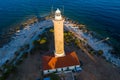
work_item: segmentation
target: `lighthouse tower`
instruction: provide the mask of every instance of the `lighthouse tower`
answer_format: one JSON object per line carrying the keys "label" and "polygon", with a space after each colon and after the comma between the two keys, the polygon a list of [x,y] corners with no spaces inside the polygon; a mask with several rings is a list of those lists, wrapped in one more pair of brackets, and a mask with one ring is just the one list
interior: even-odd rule
{"label": "lighthouse tower", "polygon": [[55,17],[53,21],[54,25],[54,34],[55,48],[55,57],[61,57],[65,56],[64,49],[64,30],[63,25],[64,27],[63,23],[64,25],[64,20],[61,15],[61,12],[58,8],[55,12]]}
{"label": "lighthouse tower", "polygon": [[46,56],[43,56],[43,72],[45,75],[51,73],[58,71],[59,72],[69,70],[71,71],[76,69],[77,67],[77,69],[80,68],[80,64],[79,60],[75,51],[71,52],[68,54],[68,52],[65,56],[64,47],[64,24],[63,26],[64,22],[64,19],[62,17],[61,12],[58,8],[55,12],[55,18],[53,19],[54,27],[54,35],[55,49],[55,53],[54,51],[55,56],[50,55],[48,56],[44,55]]}

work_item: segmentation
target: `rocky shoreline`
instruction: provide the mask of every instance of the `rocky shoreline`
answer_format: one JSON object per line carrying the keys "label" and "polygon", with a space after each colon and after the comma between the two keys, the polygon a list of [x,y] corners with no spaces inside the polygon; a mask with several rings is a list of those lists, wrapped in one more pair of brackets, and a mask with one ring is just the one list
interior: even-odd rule
{"label": "rocky shoreline", "polygon": [[[50,14],[50,15],[43,17],[39,18],[35,16],[34,17],[29,19],[25,21],[20,24],[20,27],[17,27],[9,30],[11,31],[6,34],[0,36],[0,37],[4,39],[2,41],[1,39],[0,45],[1,43],[0,47],[3,47],[3,45],[7,44],[14,38],[10,38],[15,35],[14,34],[25,28],[27,28],[25,27],[36,23],[40,21],[43,21],[48,19],[52,19],[54,16]],[[83,33],[90,35],[94,38],[96,38],[98,41],[104,39],[99,37],[98,36],[95,32],[91,31],[86,28],[86,25],[82,24],[81,24],[66,17],[64,17],[66,21],[69,21],[67,22],[72,23],[72,27],[75,28],[73,27],[78,27],[79,30],[82,30]],[[111,51],[110,49],[111,53],[116,53],[114,50],[114,49],[111,44],[107,41],[104,41],[105,45],[106,43],[107,45],[112,47],[112,49]]]}
{"label": "rocky shoreline", "polygon": [[[28,21],[26,21],[30,23],[27,23],[27,26],[23,26],[24,28],[19,31],[17,30],[14,32],[14,35],[11,37],[11,40],[8,43],[4,45],[4,47],[0,48],[0,54],[1,54],[0,58],[1,57],[1,59],[2,59],[2,55],[4,51],[6,49],[6,50],[9,49],[7,52],[9,52],[11,53],[14,54],[14,49],[13,52],[12,51],[10,52],[10,47],[12,47],[12,46],[16,46],[15,48],[18,48],[18,46],[21,46],[21,48],[22,48],[22,46],[24,46],[25,44],[23,45],[21,44],[20,45],[17,45],[17,44],[19,44],[18,42],[16,42],[20,37],[22,38],[22,37],[27,39],[27,34],[29,34],[29,33],[25,33],[27,32],[30,31],[29,29],[35,28],[30,26],[41,26],[43,24],[43,26],[44,26],[50,23],[50,25],[47,26],[51,26],[51,21],[48,20],[45,20],[45,19],[43,20],[43,18],[36,22],[37,19],[33,18],[33,20],[32,19],[30,19],[31,20],[31,22]],[[34,32],[35,30],[33,30],[31,32],[33,31],[33,33],[31,33],[31,35],[28,35],[28,36],[30,36],[30,37],[28,37],[28,38],[31,38],[31,39],[34,38],[34,36],[32,36],[32,34],[36,34],[35,36],[37,35],[37,32]],[[35,29],[38,30],[41,29],[43,31],[45,28],[47,28],[47,27],[44,27],[43,29],[38,27],[39,29]],[[5,63],[12,60],[6,60]],[[4,60],[0,60],[0,62],[3,62]],[[13,43],[16,42],[17,43],[16,45]],[[30,40],[28,41],[29,44],[29,41],[32,41]],[[40,23],[38,23],[39,21]],[[44,24],[45,22],[46,24]],[[26,22],[25,22],[26,25]],[[35,22],[33,23],[33,22]],[[15,51],[15,52],[17,52]],[[7,56],[7,55],[5,54]],[[5,56],[3,55],[3,56]],[[39,32],[39,31],[38,31]],[[24,35],[23,34],[24,34]],[[23,36],[22,35],[23,35]],[[26,36],[25,35],[26,35]],[[26,44],[27,44],[27,43]],[[23,50],[23,49],[22,49]],[[10,55],[10,54],[9,54]],[[12,56],[12,55],[11,55]]]}
{"label": "rocky shoreline", "polygon": [[[74,27],[70,27],[68,26],[70,30],[74,31],[76,33],[80,36],[81,36],[86,40],[88,41],[86,41],[87,43],[94,51],[95,52],[99,51],[99,50],[103,52],[102,57],[103,55],[103,59],[104,58],[109,62],[110,62],[118,67],[120,67],[120,58],[115,56],[116,55],[111,54],[114,52],[115,54],[114,47],[111,45],[112,44],[107,41],[106,42],[106,37],[105,39],[101,38],[98,37],[95,32],[89,31],[85,26],[80,28],[76,26],[72,25],[70,25]],[[71,21],[68,21],[68,23],[71,23]],[[74,21],[73,24],[75,23]]]}
{"label": "rocky shoreline", "polygon": [[13,36],[15,36],[15,33],[20,31],[21,30],[22,30],[27,26],[34,24],[37,22],[45,20],[45,17],[41,17],[39,18],[36,16],[31,17],[33,18],[28,18],[28,19],[21,22],[22,23],[17,24],[9,29],[4,33],[1,33],[0,36],[0,48],[1,48],[5,45],[9,43],[12,39]]}
{"label": "rocky shoreline", "polygon": [[[106,56],[104,54],[105,53],[106,53],[106,51],[104,52],[104,49],[102,48],[97,47],[89,43],[92,43],[88,41],[93,41],[93,43],[95,39],[95,41],[99,41],[101,39],[96,39],[96,37],[95,37],[96,35],[93,35],[96,33],[92,33],[94,32],[88,30],[84,24],[81,24],[77,22],[73,21],[70,19],[65,17],[65,27],[66,27],[70,30],[74,32],[77,36],[75,37],[79,37],[78,36],[82,38],[80,38],[83,42],[85,47],[86,41],[87,43],[88,50],[91,54],[91,52],[97,52],[99,50],[103,49],[103,51],[104,53],[103,52],[103,57],[108,61],[114,64],[115,66],[116,64],[114,60],[116,59],[110,60],[110,58],[106,58]],[[24,38],[28,37],[26,35],[25,37],[26,32],[24,32],[21,34],[21,32],[22,30],[27,31],[28,29],[28,31],[32,28],[36,26],[38,27],[39,26],[41,25],[41,26],[38,30],[41,29],[40,30],[46,25],[43,25],[42,27],[41,23],[42,24],[49,22],[49,19],[50,21],[53,17],[50,15],[40,18],[36,18],[35,16],[32,20],[32,18],[25,22],[21,24],[23,27],[23,29],[20,29],[17,28],[15,32],[13,30],[14,37],[12,37],[12,40],[17,39],[17,35],[19,37],[21,35],[21,37],[23,33],[24,35]],[[24,53],[29,53],[29,52],[32,48],[32,46],[30,46],[32,42],[32,41],[36,39],[37,35],[41,33],[38,31],[38,34],[35,33],[37,32],[33,32],[34,35],[36,35],[33,39],[33,37],[34,36],[30,35],[30,38],[26,41],[30,43],[24,44],[19,48],[18,48],[17,52],[15,51],[16,52],[11,54],[14,54],[14,58],[13,56],[12,60],[6,59],[5,63],[4,63],[3,67],[0,68],[3,69],[4,69],[4,65],[8,64],[9,63],[14,65],[17,61],[18,59],[18,62],[20,58],[23,54]],[[51,26],[52,28],[53,25],[51,20],[49,26]],[[107,43],[105,42],[106,43],[102,44],[102,46],[106,46]],[[39,24],[37,23],[40,22],[41,24]],[[119,65],[116,66],[119,67]],[[43,31],[45,30],[42,30],[42,32]],[[28,46],[26,45],[29,44]],[[4,47],[7,48],[9,47]],[[30,40],[31,38],[32,40]],[[10,43],[9,41],[8,43]],[[109,44],[108,46],[110,46]],[[95,53],[94,55],[96,55]],[[109,51],[109,48],[108,49]]]}
{"label": "rocky shoreline", "polygon": [[[76,79],[79,80],[83,79],[84,80],[84,79],[88,80],[88,79],[92,80],[96,79],[94,80],[105,80],[107,79],[112,80],[113,78],[117,78],[116,76],[120,75],[119,74],[119,72],[118,72],[116,67],[104,59],[103,59],[101,55],[92,54],[90,53],[92,49],[93,48],[88,45],[85,45],[84,40],[83,38],[83,41],[79,40],[82,41],[74,46],[70,45],[66,45],[65,43],[65,47],[67,47],[67,50],[76,51],[77,54],[79,58],[83,63],[83,66],[80,66],[83,68],[82,72],[78,73],[80,75],[76,75]],[[23,59],[19,65],[18,63],[19,67],[17,68],[19,73],[20,74],[15,74],[17,76],[13,76],[15,75],[13,74],[9,77],[12,77],[7,80],[16,80],[16,78],[14,79],[14,77],[18,77],[21,79],[22,77],[22,79],[26,79],[26,80],[30,78],[35,78],[33,79],[40,77],[40,79],[42,79],[41,77],[43,77],[42,72],[42,68],[38,68],[43,64],[40,64],[42,60],[40,60],[40,57],[42,57],[42,55],[51,54],[53,54],[53,52],[50,53],[48,50],[48,52],[44,52],[38,51],[41,49],[37,49],[39,50],[36,52],[34,51],[29,53],[25,53],[23,57],[24,58],[25,58],[25,60]],[[67,27],[74,31],[74,32],[78,29],[76,26],[72,27],[72,25],[75,25],[71,23],[67,24],[66,23],[65,21],[65,27]],[[74,35],[71,35],[71,37],[75,37],[72,39],[78,40],[78,36]],[[86,54],[85,48],[90,54],[91,55]],[[108,75],[111,75],[111,78],[108,78]],[[113,74],[112,76],[111,69],[114,74],[114,77]],[[37,72],[40,70],[40,71],[38,74]],[[28,73],[29,71],[33,73]],[[25,77],[22,75],[26,75],[26,77]],[[31,65],[29,68],[28,65]],[[32,69],[34,70],[31,70],[31,66],[32,68]],[[54,40],[49,39],[52,41]],[[69,27],[67,26],[71,26],[71,27]],[[50,33],[46,34],[49,35],[49,34]],[[28,57],[25,57],[26,55]],[[37,69],[33,69],[33,68],[35,68]],[[36,76],[33,75],[36,74]],[[31,75],[31,77],[28,76]],[[90,58],[92,57],[93,59]],[[90,76],[95,76],[93,77]],[[73,33],[75,34],[77,33],[75,33]],[[65,41],[67,41],[66,39]],[[119,76],[118,79],[119,80]],[[93,50],[94,52],[94,49]]]}

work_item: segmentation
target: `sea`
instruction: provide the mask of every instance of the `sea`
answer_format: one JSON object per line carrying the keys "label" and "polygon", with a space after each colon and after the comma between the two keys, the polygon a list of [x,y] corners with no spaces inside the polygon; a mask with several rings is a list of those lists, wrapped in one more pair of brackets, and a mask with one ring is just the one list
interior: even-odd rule
{"label": "sea", "polygon": [[0,48],[4,46],[6,44],[11,40],[11,36],[13,36],[15,31],[12,29],[19,27],[21,23],[28,19],[34,17],[32,16],[42,17],[47,15],[58,8],[63,12],[63,15],[69,18],[82,24],[85,24],[88,30],[95,32],[100,38],[101,40],[107,37],[111,38],[107,41],[114,47],[115,53],[113,50],[113,54],[117,55],[115,56],[120,56],[120,0],[0,0]]}

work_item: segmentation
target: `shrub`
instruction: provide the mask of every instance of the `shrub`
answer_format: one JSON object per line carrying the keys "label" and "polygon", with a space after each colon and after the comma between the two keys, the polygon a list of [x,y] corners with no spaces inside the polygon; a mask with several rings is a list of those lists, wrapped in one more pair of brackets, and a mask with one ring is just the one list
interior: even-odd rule
{"label": "shrub", "polygon": [[60,80],[61,79],[57,74],[53,73],[50,74],[50,79],[53,80]]}
{"label": "shrub", "polygon": [[43,44],[47,42],[47,39],[46,38],[42,38],[39,42],[41,44]]}
{"label": "shrub", "polygon": [[54,32],[54,29],[50,29],[49,32]]}
{"label": "shrub", "polygon": [[75,41],[75,45],[76,43],[77,47],[80,42],[79,39],[76,38]]}
{"label": "shrub", "polygon": [[28,44],[27,43],[24,47],[26,48],[24,49],[29,49],[30,45]]}
{"label": "shrub", "polygon": [[44,50],[49,50],[48,43],[50,42],[48,42],[46,37],[41,38],[40,40],[36,40],[33,42],[34,46],[34,50],[41,50],[39,49]]}
{"label": "shrub", "polygon": [[103,53],[103,50],[98,50],[97,52],[100,57]]}
{"label": "shrub", "polygon": [[1,77],[0,76],[0,80],[6,80],[6,79],[9,75],[10,73],[15,72],[16,67],[12,65],[4,65],[5,71]]}

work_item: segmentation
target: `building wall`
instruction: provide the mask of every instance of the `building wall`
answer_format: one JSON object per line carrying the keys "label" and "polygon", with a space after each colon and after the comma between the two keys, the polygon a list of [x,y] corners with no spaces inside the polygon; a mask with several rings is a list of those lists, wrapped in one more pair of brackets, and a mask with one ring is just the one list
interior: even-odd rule
{"label": "building wall", "polygon": [[76,67],[74,66],[69,66],[69,69],[72,70]]}
{"label": "building wall", "polygon": [[48,74],[49,73],[48,70],[44,70],[43,72],[44,74]]}
{"label": "building wall", "polygon": [[48,71],[52,72],[55,72],[57,70],[55,69],[52,69]]}
{"label": "building wall", "polygon": [[44,70],[43,73],[46,74],[52,73],[58,71],[59,72],[63,70],[64,71],[68,70],[69,68],[70,71],[75,69],[75,67],[80,67],[80,65],[73,65],[75,66],[71,66],[60,68],[52,69],[48,70]]}
{"label": "building wall", "polygon": [[62,71],[62,68],[57,68],[57,70],[58,72]]}
{"label": "building wall", "polygon": [[67,70],[67,67],[65,67],[64,66],[63,71]]}
{"label": "building wall", "polygon": [[76,67],[80,67],[80,65],[76,65]]}

